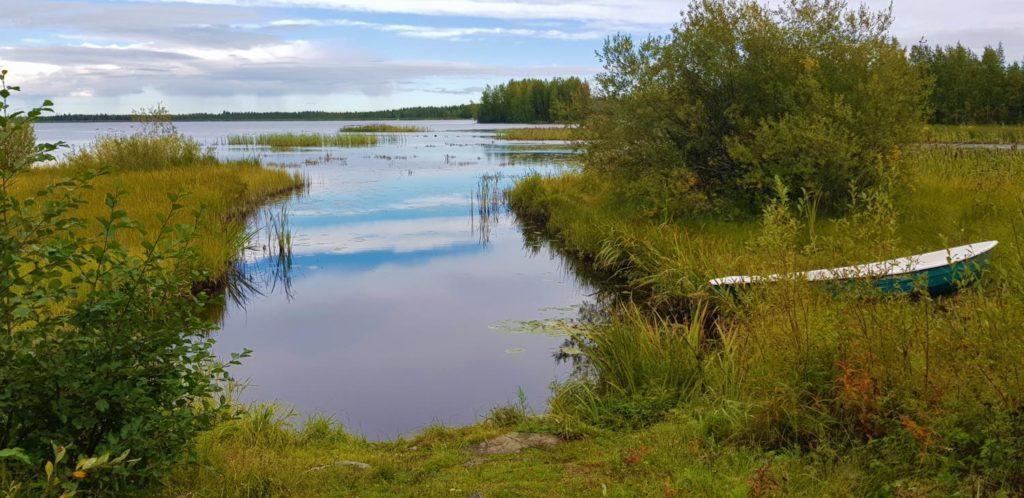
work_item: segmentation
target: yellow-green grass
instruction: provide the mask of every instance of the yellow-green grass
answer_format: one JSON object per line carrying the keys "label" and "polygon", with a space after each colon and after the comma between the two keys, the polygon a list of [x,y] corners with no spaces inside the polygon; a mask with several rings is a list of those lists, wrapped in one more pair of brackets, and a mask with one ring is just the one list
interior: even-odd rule
{"label": "yellow-green grass", "polygon": [[929,125],[924,128],[923,141],[929,143],[969,144],[1024,144],[1024,125]]}
{"label": "yellow-green grass", "polygon": [[[457,429],[433,427],[412,438],[380,443],[367,442],[318,417],[303,428],[291,428],[260,408],[203,436],[197,445],[199,462],[181,465],[162,493],[167,496],[521,496],[813,496],[1017,494],[1021,487],[1015,413],[1024,405],[1024,385],[1018,363],[1024,352],[1024,240],[1016,233],[1024,224],[1024,152],[917,148],[900,158],[904,185],[890,210],[884,201],[843,220],[818,220],[812,232],[804,215],[802,223],[724,220],[707,215],[668,220],[651,216],[645,203],[630,201],[617,187],[579,172],[553,178],[528,177],[509,193],[515,209],[554,237],[561,248],[589,267],[615,276],[636,299],[686,306],[690,316],[707,318],[712,303],[717,309],[715,326],[702,319],[678,323],[656,317],[647,306],[613,306],[611,323],[592,327],[581,347],[595,369],[591,377],[559,385],[544,415],[528,416],[515,406],[498,409],[484,422]],[[733,298],[708,293],[708,276],[799,269],[867,260],[993,238],[1001,240],[991,271],[980,285],[945,299],[882,298],[855,293],[836,295],[797,281],[752,289]],[[478,457],[469,446],[508,431],[545,431],[568,438],[558,446],[510,455]]]}
{"label": "yellow-green grass", "polygon": [[228,137],[228,145],[264,146],[274,148],[328,147],[368,147],[377,145],[381,140],[377,135],[358,133],[321,134],[315,133],[268,133],[256,135],[233,135]]}
{"label": "yellow-green grass", "polygon": [[[775,493],[845,496],[860,486],[858,468],[867,463],[853,458],[841,458],[824,467],[797,451],[763,451],[706,437],[706,422],[682,414],[643,430],[617,433],[610,432],[580,440],[572,440],[547,449],[527,449],[523,453],[480,457],[472,453],[469,446],[515,429],[490,422],[460,428],[430,427],[415,437],[387,442],[369,442],[346,434],[337,426],[319,417],[297,429],[275,422],[274,410],[261,407],[240,420],[224,424],[198,440],[198,463],[182,465],[158,494],[165,496],[400,497],[451,496],[520,497],[749,496],[756,489],[770,489]],[[759,469],[767,469],[759,481]],[[367,469],[352,462],[368,464]]]}
{"label": "yellow-green grass", "polygon": [[535,128],[519,128],[500,130],[495,133],[495,138],[502,140],[539,141],[547,140],[570,141],[576,139],[576,130],[568,127],[539,127]]}
{"label": "yellow-green grass", "polygon": [[383,123],[375,123],[377,124],[355,125],[344,126],[339,132],[380,133],[413,133],[426,131],[425,127],[406,125],[395,125]]}
{"label": "yellow-green grass", "polygon": [[[160,224],[159,216],[168,212],[170,205],[167,195],[185,191],[188,195],[182,203],[191,208],[202,208],[202,216],[198,221],[198,237],[195,243],[199,251],[197,264],[212,275],[215,281],[220,280],[238,253],[238,243],[245,230],[246,216],[272,200],[301,188],[304,184],[303,178],[296,174],[265,168],[256,162],[214,162],[141,170],[115,170],[94,180],[92,189],[83,192],[85,203],[73,212],[75,216],[91,221],[108,214],[104,199],[107,193],[125,192],[119,205],[130,217],[152,233]],[[12,189],[16,196],[29,196],[44,186],[72,174],[76,166],[38,168],[16,178]],[[134,232],[122,232],[122,242],[141,251],[139,236]],[[178,222],[192,222],[189,208],[179,214]]]}

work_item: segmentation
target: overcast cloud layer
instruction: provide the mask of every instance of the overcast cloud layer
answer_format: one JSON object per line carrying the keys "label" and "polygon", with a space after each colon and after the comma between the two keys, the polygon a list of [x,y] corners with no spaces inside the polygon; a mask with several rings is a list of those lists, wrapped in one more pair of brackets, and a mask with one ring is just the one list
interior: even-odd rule
{"label": "overcast cloud layer", "polygon": [[[417,105],[462,103],[477,98],[482,87],[515,77],[590,76],[599,69],[593,55],[605,36],[617,32],[641,35],[666,33],[688,2],[664,0],[623,1],[603,0],[218,0],[4,0],[0,20],[0,66],[6,67],[32,98],[53,97],[61,112],[121,112],[162,101],[176,112],[271,109],[362,110]],[[948,44],[961,41],[975,49],[1002,42],[1010,59],[1024,59],[1024,12],[1018,0],[980,0],[969,4],[953,0],[895,0],[896,34],[905,43],[926,39],[931,43]],[[885,8],[889,0],[867,0],[873,8]]]}

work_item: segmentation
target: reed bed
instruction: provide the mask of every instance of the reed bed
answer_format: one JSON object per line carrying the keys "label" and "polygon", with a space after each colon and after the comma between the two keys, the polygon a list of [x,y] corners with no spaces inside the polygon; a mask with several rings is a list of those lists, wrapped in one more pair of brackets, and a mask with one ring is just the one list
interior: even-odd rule
{"label": "reed bed", "polygon": [[577,130],[569,127],[538,127],[536,128],[520,128],[500,130],[495,133],[495,138],[499,140],[524,141],[569,141],[577,139]]}
{"label": "reed bed", "polygon": [[382,141],[380,136],[370,134],[354,133],[320,134],[316,133],[269,133],[256,135],[232,135],[227,138],[227,145],[271,147],[277,149],[331,147],[370,147],[378,145]]}
{"label": "reed bed", "polygon": [[[198,212],[198,219],[186,219],[191,214],[183,214],[177,222],[198,223],[199,235],[195,242],[199,251],[198,265],[212,274],[219,283],[244,244],[246,217],[272,199],[289,194],[303,188],[306,182],[301,175],[264,167],[256,160],[222,162],[203,154],[196,155],[196,145],[189,138],[173,135],[163,136],[108,137],[98,140],[93,146],[78,152],[57,166],[35,169],[18,178],[12,191],[19,196],[29,196],[48,184],[82,170],[104,168],[107,172],[94,180],[92,189],[83,192],[85,202],[72,214],[92,222],[108,213],[104,200],[108,193],[123,193],[119,206],[144,228],[151,231],[160,225],[162,217],[169,209],[168,194],[187,193],[182,203]],[[142,251],[139,233],[125,230],[121,235],[126,246]],[[99,233],[98,226],[85,227],[86,233]]]}
{"label": "reed bed", "polygon": [[428,131],[426,127],[407,125],[395,125],[383,123],[376,124],[356,125],[351,125],[340,128],[341,133],[355,132],[362,133],[415,133]]}
{"label": "reed bed", "polygon": [[922,141],[929,143],[969,144],[1024,144],[1024,125],[929,125],[924,128]]}

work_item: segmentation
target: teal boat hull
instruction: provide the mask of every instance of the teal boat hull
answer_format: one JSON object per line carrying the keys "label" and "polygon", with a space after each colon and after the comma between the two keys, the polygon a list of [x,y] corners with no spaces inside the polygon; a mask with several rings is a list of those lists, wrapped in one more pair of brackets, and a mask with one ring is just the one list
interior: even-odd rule
{"label": "teal boat hull", "polygon": [[[715,289],[733,292],[740,288],[756,284],[776,282],[788,278],[804,279],[824,286],[831,294],[836,294],[869,290],[886,294],[929,294],[934,296],[951,294],[978,281],[989,264],[991,251],[998,245],[998,241],[988,241],[876,263],[782,275],[725,277],[712,280],[708,283]],[[906,268],[902,273],[899,268]]]}
{"label": "teal boat hull", "polygon": [[903,294],[923,291],[934,296],[951,294],[964,287],[970,285],[978,280],[989,263],[989,254],[982,254],[972,259],[941,267],[922,271],[878,279],[874,281],[874,286],[885,294]]}

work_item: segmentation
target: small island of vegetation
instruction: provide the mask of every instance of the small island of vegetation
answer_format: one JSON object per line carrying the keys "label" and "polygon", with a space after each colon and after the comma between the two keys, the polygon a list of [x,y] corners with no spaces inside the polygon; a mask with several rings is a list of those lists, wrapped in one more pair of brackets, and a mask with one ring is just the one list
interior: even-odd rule
{"label": "small island of vegetation", "polygon": [[253,135],[232,135],[227,138],[227,143],[231,145],[252,146],[261,146],[279,149],[310,147],[368,147],[378,144],[381,139],[378,135],[359,133],[351,133],[346,131],[333,134],[303,133],[272,133]]}
{"label": "small island of vegetation", "polygon": [[380,133],[414,133],[426,131],[426,127],[406,125],[395,125],[383,123],[375,123],[377,124],[357,125],[349,125],[342,128],[339,132]]}

